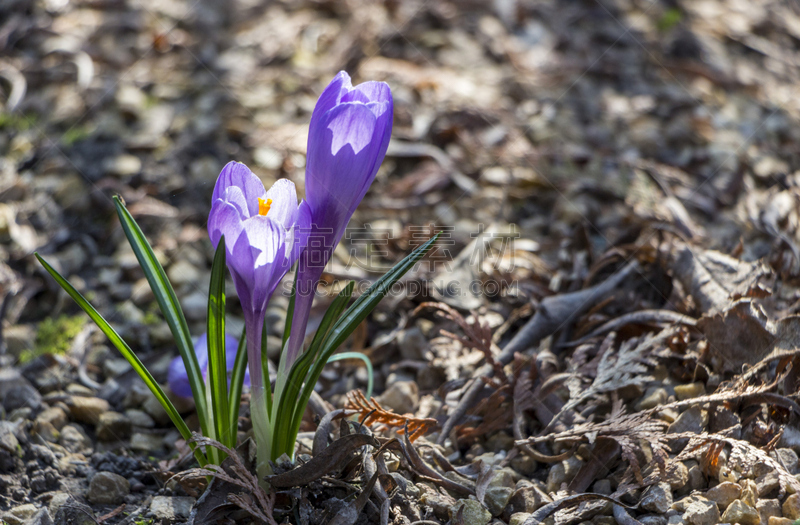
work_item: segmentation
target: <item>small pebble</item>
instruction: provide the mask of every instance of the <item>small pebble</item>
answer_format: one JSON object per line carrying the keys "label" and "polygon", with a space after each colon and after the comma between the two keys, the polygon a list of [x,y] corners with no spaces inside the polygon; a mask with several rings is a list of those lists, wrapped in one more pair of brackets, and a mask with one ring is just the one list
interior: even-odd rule
{"label": "small pebble", "polygon": [[710,500],[716,502],[719,507],[720,511],[724,511],[733,501],[740,497],[741,493],[741,488],[738,484],[730,482],[723,482],[707,491],[705,497]]}
{"label": "small pebble", "polygon": [[671,488],[669,484],[664,482],[663,482],[650,486],[642,498],[640,505],[646,510],[656,513],[665,513],[672,505],[673,501]]}
{"label": "small pebble", "polygon": [[782,513],[784,517],[789,518],[795,520],[800,518],[800,494],[793,494],[786,498],[786,499],[782,506]]}
{"label": "small pebble", "polygon": [[730,523],[735,523],[743,525],[760,525],[760,516],[757,510],[738,499],[732,502],[725,511],[721,518],[723,522]]}
{"label": "small pebble", "polygon": [[678,400],[684,400],[700,396],[705,394],[705,385],[701,382],[690,383],[682,385],[678,385],[674,387],[675,394]]}
{"label": "small pebble", "polygon": [[693,525],[714,525],[720,522],[720,515],[717,504],[699,496],[694,496],[685,508],[683,515],[683,519],[687,522]]}
{"label": "small pebble", "polygon": [[102,471],[95,474],[90,483],[89,489],[86,496],[89,501],[96,504],[102,504],[113,505],[121,503],[123,499],[130,491],[130,484],[127,479],[115,473]]}

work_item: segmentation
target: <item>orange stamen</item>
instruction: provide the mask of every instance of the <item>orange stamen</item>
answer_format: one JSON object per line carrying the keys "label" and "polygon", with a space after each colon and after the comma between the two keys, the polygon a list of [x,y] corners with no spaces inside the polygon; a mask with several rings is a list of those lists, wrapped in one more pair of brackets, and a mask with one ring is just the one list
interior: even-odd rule
{"label": "orange stamen", "polygon": [[266,216],[270,210],[273,200],[269,198],[265,200],[261,198],[258,198],[259,206],[259,215]]}

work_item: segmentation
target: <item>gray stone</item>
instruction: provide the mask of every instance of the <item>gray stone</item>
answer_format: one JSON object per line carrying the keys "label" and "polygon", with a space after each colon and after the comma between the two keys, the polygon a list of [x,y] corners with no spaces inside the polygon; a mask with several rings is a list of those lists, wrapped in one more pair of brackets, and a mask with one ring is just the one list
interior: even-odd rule
{"label": "gray stone", "polygon": [[[156,397],[148,389],[146,397],[141,405],[142,409],[156,421],[159,425],[168,425],[171,421],[166,411]],[[193,410],[195,406],[193,398],[183,398],[173,394],[168,388],[163,388],[176,410],[181,414],[185,414]]]}
{"label": "gray stone", "polygon": [[533,513],[541,507],[552,502],[550,496],[534,484],[529,484],[521,486],[518,483],[518,487],[514,492],[508,504],[510,513],[519,512]]}
{"label": "gray stone", "polygon": [[157,452],[163,450],[163,440],[159,435],[137,432],[131,436],[130,443],[130,449],[146,452]]}
{"label": "gray stone", "polygon": [[721,519],[724,522],[733,524],[750,525],[759,525],[761,520],[760,516],[757,510],[737,499],[732,502],[725,511]]}
{"label": "gray stone", "polygon": [[515,456],[510,463],[511,467],[517,472],[523,476],[530,478],[538,469],[538,463],[531,457],[528,454],[522,453]]}
{"label": "gray stone", "polygon": [[82,428],[76,425],[69,424],[64,426],[60,433],[58,443],[68,451],[74,453],[81,453],[91,451],[92,447],[92,441]]}
{"label": "gray stone", "polygon": [[714,525],[720,522],[720,515],[718,507],[716,503],[700,497],[693,497],[686,507],[682,516],[685,521],[694,525]]}
{"label": "gray stone", "polygon": [[21,454],[21,449],[19,445],[19,441],[16,434],[19,428],[18,425],[9,421],[0,421],[0,449],[15,455]]}
{"label": "gray stone", "polygon": [[650,487],[644,495],[641,502],[641,506],[647,510],[656,513],[664,513],[672,506],[673,500],[670,484],[662,482]]}
{"label": "gray stone", "polygon": [[[33,325],[25,324],[7,326],[3,330],[3,336],[6,347],[9,353],[14,356],[19,357],[24,351],[33,349],[36,336],[36,331]],[[2,391],[2,386],[0,386],[0,391]]]}
{"label": "gray stone", "polygon": [[705,495],[706,498],[717,503],[720,511],[724,511],[730,503],[739,498],[741,492],[741,488],[738,484],[730,482],[723,482],[707,491]]}
{"label": "gray stone", "polygon": [[414,327],[410,329],[401,331],[397,334],[397,344],[403,359],[412,360],[416,361],[425,359],[425,353],[430,345],[419,327]]}
{"label": "gray stone", "polygon": [[769,455],[777,459],[789,472],[793,474],[797,473],[798,467],[798,455],[792,448],[781,448],[769,453],[771,454]]}
{"label": "gray stone", "polygon": [[509,525],[522,525],[533,515],[530,513],[519,512],[511,515],[509,522],[508,521]]}
{"label": "gray stone", "polygon": [[104,164],[105,171],[110,175],[121,177],[129,177],[138,174],[142,168],[142,161],[136,156],[128,154],[124,154],[113,158],[108,159]]}
{"label": "gray stone", "polygon": [[48,508],[51,515],[55,516],[59,508],[65,505],[69,502],[72,497],[69,493],[61,491],[56,492],[52,493]]}
{"label": "gray stone", "polygon": [[461,515],[461,522],[470,525],[486,525],[491,521],[492,516],[488,510],[476,500],[470,499],[462,499],[450,508],[450,515],[452,520],[457,520],[457,516]]}
{"label": "gray stone", "polygon": [[141,410],[137,409],[127,409],[124,413],[128,418],[131,422],[134,427],[147,428],[151,428],[155,427],[155,422],[152,417],[145,412]]}
{"label": "gray stone", "polygon": [[3,399],[3,407],[8,413],[16,409],[26,407],[36,411],[41,406],[42,396],[35,387],[28,383],[19,385],[9,390]]}
{"label": "gray stone", "polygon": [[92,510],[89,506],[79,502],[73,498],[69,498],[61,506],[56,508],[54,514],[56,525],[97,525],[97,521],[94,518],[94,514]]}
{"label": "gray stone", "polygon": [[108,402],[102,398],[94,397],[71,396],[68,405],[72,418],[76,421],[92,425],[96,425],[99,421],[100,415],[110,410],[110,406]]}
{"label": "gray stone", "polygon": [[379,401],[382,405],[400,414],[414,413],[419,403],[419,395],[418,388],[415,382],[411,381],[399,381],[394,383],[380,396]]}
{"label": "gray stone", "polygon": [[180,259],[171,265],[167,271],[167,275],[171,283],[176,289],[185,285],[195,285],[201,281],[202,272],[191,263],[184,259]]}
{"label": "gray stone", "polygon": [[667,525],[668,518],[662,515],[643,515],[636,518],[642,525]]}
{"label": "gray stone", "polygon": [[758,496],[766,496],[772,492],[778,490],[780,486],[779,475],[776,470],[771,470],[771,471],[764,473],[755,480]]}
{"label": "gray stone", "polygon": [[102,365],[105,378],[115,378],[133,369],[126,359],[122,358],[111,358],[104,360]]}
{"label": "gray stone", "polygon": [[707,423],[707,413],[698,406],[695,405],[681,413],[675,421],[669,426],[668,433],[678,433],[689,432],[697,434],[701,432]]}
{"label": "gray stone", "polygon": [[150,512],[153,518],[167,522],[170,522],[187,519],[196,500],[190,497],[177,497],[155,496],[152,501],[150,507]]}
{"label": "gray stone", "polygon": [[562,484],[566,482],[566,469],[562,462],[552,464],[548,473],[546,484],[546,489],[549,494],[560,490]]}
{"label": "gray stone", "polygon": [[484,501],[488,509],[493,516],[500,516],[505,509],[513,493],[513,489],[505,486],[489,486],[486,491]]}
{"label": "gray stone", "polygon": [[53,525],[53,522],[49,512],[46,507],[41,507],[26,523],[26,525]]}
{"label": "gray stone", "polygon": [[56,430],[60,430],[68,423],[67,414],[62,408],[57,406],[47,408],[38,414],[34,423],[46,422],[51,424]]}
{"label": "gray stone", "polygon": [[792,494],[786,498],[782,506],[782,511],[783,517],[795,520],[796,519],[800,518],[800,494]]}
{"label": "gray stone", "polygon": [[608,495],[612,494],[612,487],[610,479],[601,479],[594,483],[592,491],[599,494]]}
{"label": "gray stone", "polygon": [[667,481],[672,489],[674,491],[686,486],[689,481],[689,470],[685,464],[681,462],[674,462],[669,464],[667,471]]}
{"label": "gray stone", "polygon": [[9,525],[24,525],[37,513],[37,507],[32,504],[26,504],[13,507],[2,515],[3,521]]}
{"label": "gray stone", "polygon": [[645,393],[644,397],[637,403],[637,410],[646,410],[651,409],[666,403],[668,396],[666,389],[659,387],[652,389],[648,389]]}
{"label": "gray stone", "polygon": [[130,484],[127,479],[117,474],[110,472],[98,472],[91,480],[88,491],[86,496],[89,501],[96,504],[106,504],[113,505],[120,504],[125,496],[130,493]]}
{"label": "gray stone", "polygon": [[770,517],[781,517],[781,506],[779,500],[775,499],[762,499],[757,501],[756,508],[759,514],[760,518],[762,524],[768,523]]}
{"label": "gray stone", "polygon": [[97,438],[102,441],[108,441],[125,440],[131,435],[132,429],[132,422],[127,416],[113,411],[109,411],[101,414],[96,430]]}

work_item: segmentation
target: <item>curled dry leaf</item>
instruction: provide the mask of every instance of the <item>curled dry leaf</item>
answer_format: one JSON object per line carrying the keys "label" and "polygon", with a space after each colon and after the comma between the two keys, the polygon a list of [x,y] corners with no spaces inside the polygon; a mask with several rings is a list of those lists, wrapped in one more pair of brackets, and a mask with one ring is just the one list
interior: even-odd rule
{"label": "curled dry leaf", "polygon": [[374,437],[363,434],[350,434],[340,438],[307,462],[287,472],[266,477],[266,481],[274,488],[285,488],[303,486],[322,477],[340,470],[350,461],[352,453],[364,445],[369,445],[376,447],[381,446]]}

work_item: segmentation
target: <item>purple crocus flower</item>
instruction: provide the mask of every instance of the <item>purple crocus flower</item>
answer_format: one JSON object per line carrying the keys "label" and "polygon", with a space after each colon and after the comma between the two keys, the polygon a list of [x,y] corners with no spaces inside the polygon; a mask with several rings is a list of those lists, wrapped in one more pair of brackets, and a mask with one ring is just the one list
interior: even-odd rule
{"label": "purple crocus flower", "polygon": [[258,177],[242,163],[230,162],[224,167],[217,180],[212,197],[212,207],[209,215],[208,230],[212,243],[216,249],[222,235],[225,236],[227,263],[246,317],[262,318],[268,301],[281,279],[296,260],[304,247],[309,230],[310,214],[307,205],[298,206],[295,185],[287,179],[279,179],[267,192]]}
{"label": "purple crocus flower", "polygon": [[259,473],[267,468],[269,440],[265,385],[262,371],[261,344],[264,317],[268,301],[281,279],[296,260],[305,246],[311,220],[308,205],[298,205],[294,183],[285,179],[278,180],[267,192],[259,179],[242,163],[230,162],[222,170],[214,190],[208,224],[209,235],[215,248],[224,234],[228,264],[244,314],[249,368],[251,380],[251,412],[258,450]]}
{"label": "purple crocus flower", "polygon": [[[180,397],[189,398],[193,397],[185,365],[181,357],[179,356],[172,360],[169,366],[168,373],[168,384],[172,392]],[[208,357],[207,334],[205,333],[194,340],[194,349],[201,371],[206,379],[209,359]],[[233,370],[237,353],[238,343],[237,338],[231,335],[226,335],[225,339],[226,355],[226,367],[228,372]],[[245,370],[244,384],[249,386],[250,382],[249,369]]]}
{"label": "purple crocus flower", "polygon": [[348,74],[342,70],[331,82],[322,93],[312,114],[308,138],[306,172],[306,200],[312,216],[308,245],[299,264],[295,307],[286,363],[290,367],[300,353],[316,285],[335,247],[340,240],[351,217],[372,183],[387,150],[392,130],[393,100],[389,86],[382,82],[365,82],[354,87]]}

